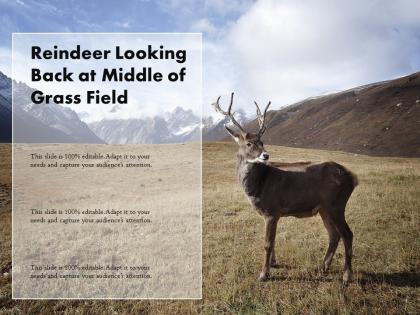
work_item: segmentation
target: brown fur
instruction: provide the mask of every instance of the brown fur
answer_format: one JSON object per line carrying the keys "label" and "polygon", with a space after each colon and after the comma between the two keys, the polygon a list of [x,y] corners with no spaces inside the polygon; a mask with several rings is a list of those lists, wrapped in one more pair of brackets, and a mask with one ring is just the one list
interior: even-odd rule
{"label": "brown fur", "polygon": [[315,163],[307,162],[285,163],[268,163],[268,154],[264,149],[261,137],[266,129],[265,118],[270,102],[262,113],[257,103],[255,102],[260,129],[257,134],[247,133],[234,118],[232,110],[233,98],[233,92],[228,111],[223,111],[219,104],[220,96],[213,105],[217,111],[230,118],[241,131],[237,132],[227,127],[226,129],[239,145],[237,156],[237,177],[245,192],[250,202],[260,214],[264,217],[266,225],[265,244],[265,256],[263,268],[258,279],[262,281],[269,279],[270,266],[276,263],[274,248],[277,224],[280,217],[291,216],[302,218],[315,215],[319,213],[321,217],[329,235],[329,246],[322,265],[322,271],[326,271],[329,267],[339,241],[342,237],[345,249],[345,271],[343,277],[343,284],[347,285],[351,279],[352,273],[351,263],[353,234],[345,220],[345,209],[347,202],[358,183],[357,176],[338,163],[333,162]]}
{"label": "brown fur", "polygon": [[299,218],[309,217],[319,213],[329,234],[329,246],[322,265],[322,271],[327,271],[340,239],[342,239],[345,247],[345,270],[342,283],[346,284],[350,281],[352,273],[351,267],[352,245],[353,234],[346,222],[344,213],[347,202],[358,183],[357,176],[340,164],[333,162],[314,163],[310,162],[299,162],[291,163],[259,161],[258,157],[264,152],[264,145],[257,136],[250,134],[238,134],[228,128],[239,144],[239,150],[237,156],[237,176],[250,202],[265,220],[266,224],[266,233],[265,258],[263,268],[260,275],[259,280],[268,280],[270,267],[275,263],[274,247],[277,223],[280,217],[293,216]]}

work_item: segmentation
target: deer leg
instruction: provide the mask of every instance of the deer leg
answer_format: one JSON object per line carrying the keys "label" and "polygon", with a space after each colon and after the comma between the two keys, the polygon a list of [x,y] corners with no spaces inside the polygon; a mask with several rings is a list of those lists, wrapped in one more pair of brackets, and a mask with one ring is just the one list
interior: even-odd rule
{"label": "deer leg", "polygon": [[264,247],[265,251],[265,255],[264,264],[262,270],[258,279],[260,281],[264,281],[268,280],[269,277],[270,265],[273,253],[274,246],[276,233],[276,229],[278,220],[278,218],[270,217],[265,219],[266,226],[265,241],[265,245]]}
{"label": "deer leg", "polygon": [[329,268],[338,245],[340,239],[340,235],[337,231],[331,219],[326,213],[322,212],[320,212],[324,225],[328,233],[329,237],[329,245],[322,264],[321,269],[322,272],[326,272]]}
{"label": "deer leg", "polygon": [[274,244],[271,255],[270,262],[271,267],[277,267],[278,265],[276,261],[275,250],[275,244]]}
{"label": "deer leg", "polygon": [[347,224],[344,217],[344,211],[343,214],[339,216],[338,220],[335,222],[336,228],[341,237],[342,237],[345,249],[345,262],[343,278],[343,285],[346,287],[351,280],[352,276],[352,267],[351,263],[352,257],[352,248],[353,234],[351,230]]}

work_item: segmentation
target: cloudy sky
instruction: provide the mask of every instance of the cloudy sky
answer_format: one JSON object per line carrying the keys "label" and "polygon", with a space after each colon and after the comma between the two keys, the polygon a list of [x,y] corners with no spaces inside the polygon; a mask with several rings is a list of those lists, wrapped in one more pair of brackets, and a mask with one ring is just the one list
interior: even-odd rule
{"label": "cloudy sky", "polygon": [[0,0],[0,70],[7,74],[11,72],[10,60],[11,32],[203,32],[203,107],[205,115],[212,113],[209,103],[219,95],[225,100],[231,91],[237,92],[236,105],[251,113],[254,99],[262,103],[271,100],[275,109],[308,97],[349,88],[373,82],[394,78],[420,70],[420,1],[414,0],[331,1],[231,0],[131,0],[120,2],[117,6],[115,1],[88,1]]}

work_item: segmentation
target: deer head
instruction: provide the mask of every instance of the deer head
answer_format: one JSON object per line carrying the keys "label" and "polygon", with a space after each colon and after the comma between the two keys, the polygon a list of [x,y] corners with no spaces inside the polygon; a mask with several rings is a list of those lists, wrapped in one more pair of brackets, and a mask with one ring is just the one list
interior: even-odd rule
{"label": "deer head", "polygon": [[269,102],[265,109],[263,115],[256,101],[255,103],[257,114],[257,118],[259,125],[259,131],[255,134],[246,132],[240,124],[236,120],[232,111],[234,92],[231,96],[230,104],[227,111],[222,110],[219,103],[221,97],[219,96],[216,102],[212,104],[216,111],[229,118],[233,124],[237,127],[238,130],[231,129],[225,125],[225,128],[239,146],[239,150],[238,154],[243,157],[246,161],[251,163],[268,161],[270,155],[265,150],[261,138],[267,128],[265,121],[266,119],[266,114],[271,102]]}

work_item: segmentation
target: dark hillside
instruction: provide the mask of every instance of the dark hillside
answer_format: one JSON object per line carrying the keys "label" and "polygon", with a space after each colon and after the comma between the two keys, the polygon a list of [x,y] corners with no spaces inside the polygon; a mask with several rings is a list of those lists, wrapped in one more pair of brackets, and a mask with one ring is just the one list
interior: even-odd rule
{"label": "dark hillside", "polygon": [[[393,80],[376,83],[329,95],[312,98],[276,111],[269,111],[267,120],[270,121],[270,126],[264,138],[267,144],[346,151],[350,152],[384,156],[420,157],[420,72],[408,76]],[[256,127],[256,121],[252,121],[248,127],[252,129]]]}

